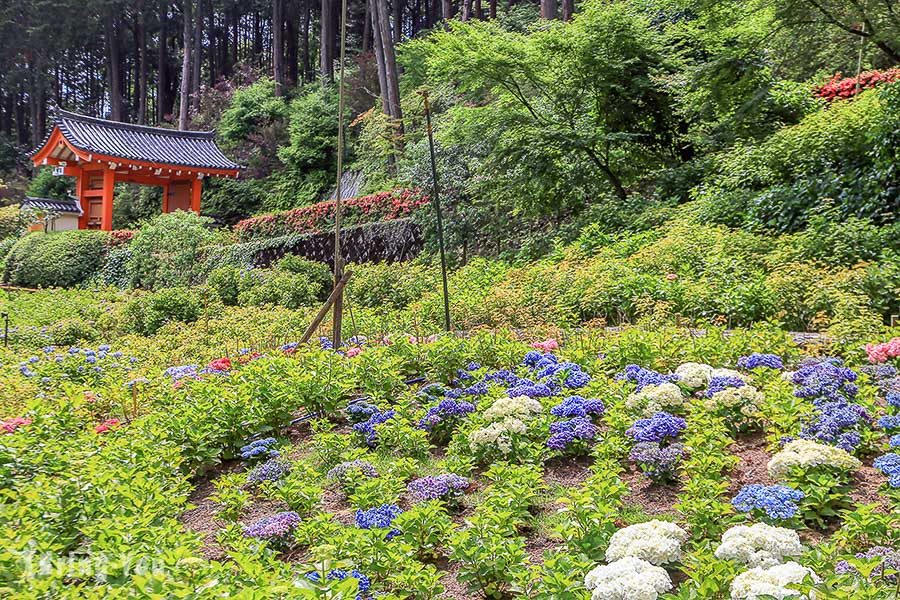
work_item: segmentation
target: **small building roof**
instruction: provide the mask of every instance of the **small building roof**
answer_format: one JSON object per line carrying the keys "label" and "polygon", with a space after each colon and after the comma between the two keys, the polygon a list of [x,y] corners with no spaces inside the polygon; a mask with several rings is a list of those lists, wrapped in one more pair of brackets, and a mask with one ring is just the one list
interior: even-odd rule
{"label": "small building roof", "polygon": [[81,215],[82,211],[80,204],[76,199],[68,199],[64,200],[34,197],[25,197],[19,208],[33,208],[41,210],[55,211],[61,213],[69,213]]}
{"label": "small building roof", "polygon": [[[214,132],[185,131],[129,124],[86,116],[58,109],[55,124],[67,142],[74,148],[83,152],[128,160],[200,169],[238,170],[241,166],[227,158],[217,146]],[[32,155],[36,155],[49,142],[50,136]]]}

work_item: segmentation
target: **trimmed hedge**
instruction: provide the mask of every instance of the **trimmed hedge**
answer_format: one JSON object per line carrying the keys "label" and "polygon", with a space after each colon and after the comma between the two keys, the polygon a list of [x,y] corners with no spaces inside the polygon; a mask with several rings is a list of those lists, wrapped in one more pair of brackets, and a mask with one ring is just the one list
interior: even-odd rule
{"label": "trimmed hedge", "polygon": [[100,231],[75,230],[48,233],[36,232],[27,235],[16,241],[6,258],[3,273],[3,281],[8,284],[25,287],[73,287],[86,282],[100,270],[104,263],[108,248],[109,233]]}

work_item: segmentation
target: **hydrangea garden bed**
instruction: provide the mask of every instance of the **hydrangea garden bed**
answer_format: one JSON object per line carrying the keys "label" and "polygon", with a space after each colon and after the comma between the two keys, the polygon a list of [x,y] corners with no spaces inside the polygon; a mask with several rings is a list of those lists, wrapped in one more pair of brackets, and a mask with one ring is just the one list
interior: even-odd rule
{"label": "hydrangea garden bed", "polygon": [[793,345],[786,335],[745,331],[698,340],[626,331],[602,347],[545,340],[528,345],[497,334],[433,338],[356,339],[336,351],[326,342],[243,352],[204,364],[168,364],[166,355],[134,356],[127,348],[46,348],[3,368],[2,377],[39,390],[36,398],[3,419],[0,425],[0,531],[0,591],[23,598],[143,597],[404,598],[514,598],[600,600],[818,598],[896,598],[900,561],[900,410],[900,338],[832,357]]}

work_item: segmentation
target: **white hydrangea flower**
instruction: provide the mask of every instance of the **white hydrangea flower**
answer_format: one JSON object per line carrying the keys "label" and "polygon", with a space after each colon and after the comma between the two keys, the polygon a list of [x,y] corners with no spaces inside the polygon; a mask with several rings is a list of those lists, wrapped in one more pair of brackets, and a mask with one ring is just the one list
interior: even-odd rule
{"label": "white hydrangea flower", "polygon": [[632,557],[625,557],[609,564],[597,566],[585,576],[585,587],[592,592],[592,600],[656,600],[660,594],[669,591],[672,587],[671,579],[665,569],[655,566],[644,560]]}
{"label": "white hydrangea flower", "polygon": [[753,386],[746,385],[738,388],[733,387],[729,387],[716,393],[705,401],[704,405],[711,410],[720,407],[726,407],[730,408],[739,407],[742,413],[748,415],[755,414],[764,399],[764,395]]}
{"label": "white hydrangea flower", "polygon": [[798,439],[786,444],[783,449],[772,457],[767,466],[769,475],[775,478],[781,478],[788,474],[793,467],[797,466],[808,469],[823,465],[842,470],[852,470],[861,466],[861,462],[844,450],[833,446],[821,444],[810,440]]}
{"label": "white hydrangea flower", "polygon": [[740,379],[746,381],[747,377],[746,375],[736,370],[724,368],[716,368],[711,371],[710,378],[717,377],[735,377]]}
{"label": "white hydrangea flower", "polygon": [[710,377],[714,370],[712,366],[703,363],[687,362],[677,367],[674,372],[679,378],[679,382],[690,389],[695,390],[699,389],[707,385]]}
{"label": "white hydrangea flower", "polygon": [[606,560],[613,561],[626,557],[640,558],[656,565],[660,565],[681,560],[681,545],[688,537],[687,533],[676,524],[669,522],[657,520],[652,520],[647,522],[632,525],[616,531],[611,538],[606,553]]}
{"label": "white hydrangea flower", "polygon": [[680,388],[672,383],[665,383],[658,385],[647,385],[641,391],[630,394],[627,398],[625,404],[629,410],[640,410],[648,416],[661,411],[670,411],[681,408],[684,402],[684,397]]}
{"label": "white hydrangea flower", "polygon": [[484,413],[484,418],[488,421],[499,421],[511,417],[523,420],[529,419],[535,414],[542,413],[543,407],[539,401],[527,396],[512,397],[514,398],[505,397],[497,399]]}
{"label": "white hydrangea flower", "polygon": [[496,445],[502,454],[508,454],[512,448],[510,434],[525,434],[527,431],[527,425],[519,419],[513,418],[507,418],[502,421],[496,422],[474,431],[469,434],[469,440],[471,445],[476,447],[483,446]]}
{"label": "white hydrangea flower", "polygon": [[731,600],[757,600],[764,596],[776,598],[780,600],[788,598],[800,600],[804,599],[815,600],[815,594],[811,593],[807,596],[795,590],[787,588],[788,585],[801,583],[808,574],[818,583],[819,579],[811,569],[802,566],[795,562],[790,562],[766,568],[754,568],[738,575],[733,581],[731,587]]}
{"label": "white hydrangea flower", "polygon": [[752,568],[759,567],[769,567],[781,563],[785,557],[794,557],[802,554],[802,548],[799,536],[795,530],[772,526],[764,523],[758,523],[750,526],[740,525],[732,527],[723,534],[721,543],[714,553],[716,557],[725,560],[729,560],[747,565]]}

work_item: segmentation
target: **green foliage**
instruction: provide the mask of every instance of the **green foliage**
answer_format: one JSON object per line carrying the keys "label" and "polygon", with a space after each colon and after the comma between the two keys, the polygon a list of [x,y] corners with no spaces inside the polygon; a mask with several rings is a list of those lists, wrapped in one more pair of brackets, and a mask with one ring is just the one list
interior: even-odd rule
{"label": "green foliage", "polygon": [[225,148],[231,148],[261,131],[279,125],[289,112],[285,101],[275,95],[275,82],[270,78],[263,78],[250,85],[236,89],[232,97],[230,105],[223,113],[216,129],[220,141]]}
{"label": "green foliage", "polygon": [[32,197],[58,199],[65,200],[74,192],[74,184],[72,178],[54,176],[52,167],[42,167],[37,170],[27,189],[27,195]]}
{"label": "green foliage", "polygon": [[123,325],[126,330],[145,335],[151,335],[157,332],[161,327],[170,322],[190,323],[196,320],[202,315],[204,307],[201,298],[193,289],[173,287],[137,296],[126,304],[123,313]]}
{"label": "green foliage", "polygon": [[333,277],[329,268],[325,263],[309,260],[301,256],[295,255],[285,255],[275,266],[276,269],[282,271],[305,277],[316,291],[316,296],[323,299],[326,291],[331,287]]}
{"label": "green foliage", "polygon": [[195,284],[201,275],[203,249],[215,239],[215,234],[207,228],[209,220],[188,211],[177,211],[173,213],[162,214],[154,218],[142,227],[135,235],[131,244],[132,257],[128,264],[133,277],[133,284],[138,287],[151,288]]}
{"label": "green foliage", "polygon": [[0,240],[5,240],[18,237],[24,233],[28,224],[24,215],[21,213],[19,205],[0,206]]}
{"label": "green foliage", "polygon": [[102,267],[107,251],[108,233],[98,231],[80,231],[76,230],[46,233],[35,232],[21,238],[10,249],[6,259],[3,278],[5,282],[16,286],[29,287],[73,287],[86,282]]}
{"label": "green foliage", "polygon": [[376,307],[403,308],[437,286],[439,273],[436,266],[429,266],[416,262],[410,262],[399,265],[383,262],[347,266],[354,272],[347,289],[350,301],[361,306],[374,308]]}

